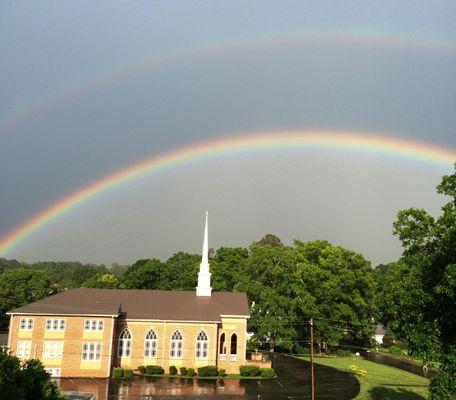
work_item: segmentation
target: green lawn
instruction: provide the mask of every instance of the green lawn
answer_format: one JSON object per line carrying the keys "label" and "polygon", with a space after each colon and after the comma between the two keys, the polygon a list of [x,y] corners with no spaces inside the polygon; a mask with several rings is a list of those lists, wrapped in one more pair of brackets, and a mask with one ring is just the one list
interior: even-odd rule
{"label": "green lawn", "polygon": [[[360,383],[360,392],[355,400],[422,400],[427,398],[427,387],[429,383],[428,379],[416,375],[396,368],[383,365],[355,357],[340,358],[336,357],[316,357],[315,363],[335,368],[346,371],[351,371],[350,366],[355,364],[358,369],[367,371],[366,377],[357,377]],[[308,357],[301,357],[308,360]]]}

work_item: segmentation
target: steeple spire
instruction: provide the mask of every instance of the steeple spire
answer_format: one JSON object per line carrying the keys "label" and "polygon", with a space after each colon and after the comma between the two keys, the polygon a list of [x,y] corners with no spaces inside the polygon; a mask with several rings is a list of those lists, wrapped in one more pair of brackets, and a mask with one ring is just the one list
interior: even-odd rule
{"label": "steeple spire", "polygon": [[208,213],[206,210],[205,226],[203,244],[202,259],[200,265],[200,269],[198,275],[198,285],[196,289],[196,296],[211,296],[212,289],[210,285],[210,281],[211,275],[209,268],[208,255]]}

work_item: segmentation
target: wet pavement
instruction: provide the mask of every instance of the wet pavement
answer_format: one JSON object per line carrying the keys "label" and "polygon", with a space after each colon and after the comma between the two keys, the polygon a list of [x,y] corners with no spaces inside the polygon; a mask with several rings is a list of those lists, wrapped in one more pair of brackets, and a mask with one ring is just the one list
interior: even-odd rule
{"label": "wet pavement", "polygon": [[[309,372],[309,362],[278,354],[271,354],[270,357],[277,374],[277,379],[269,380],[251,380],[223,379],[211,380],[176,378],[155,378],[140,376],[127,380],[76,378],[62,378],[58,380],[62,390],[94,393],[95,400],[116,400],[137,399],[141,400],[164,399],[257,399],[269,400],[294,399],[310,399]],[[345,400],[353,399],[359,393],[359,382],[350,373],[315,364],[316,399]]]}

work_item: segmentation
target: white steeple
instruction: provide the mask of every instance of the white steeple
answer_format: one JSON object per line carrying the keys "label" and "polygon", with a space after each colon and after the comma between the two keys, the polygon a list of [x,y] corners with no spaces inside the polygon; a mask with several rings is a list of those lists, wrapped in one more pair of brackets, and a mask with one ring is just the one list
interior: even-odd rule
{"label": "white steeple", "polygon": [[208,253],[208,213],[206,210],[205,227],[203,243],[202,260],[200,264],[200,269],[198,275],[198,285],[196,289],[196,296],[211,296],[212,289],[210,283],[211,274],[209,270]]}

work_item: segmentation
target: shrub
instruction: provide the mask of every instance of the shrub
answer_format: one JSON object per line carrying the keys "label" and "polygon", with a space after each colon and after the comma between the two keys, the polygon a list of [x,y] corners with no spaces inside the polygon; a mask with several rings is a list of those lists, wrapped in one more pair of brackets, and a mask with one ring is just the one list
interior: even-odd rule
{"label": "shrub", "polygon": [[138,366],[137,370],[138,368],[138,370],[141,374],[145,374],[146,370],[145,366]]}
{"label": "shrub", "polygon": [[394,345],[390,346],[389,350],[392,355],[401,356],[402,351],[400,347],[397,345]]}
{"label": "shrub", "polygon": [[261,377],[268,378],[274,378],[275,376],[275,372],[273,368],[261,368],[261,373],[260,371]]}
{"label": "shrub", "polygon": [[151,375],[160,375],[164,373],[164,369],[162,367],[155,365],[148,365],[145,367],[146,373],[146,374]]}
{"label": "shrub", "polygon": [[260,367],[259,367],[255,365],[245,365],[239,367],[241,377],[242,376],[256,376],[260,375],[261,372]]}
{"label": "shrub", "polygon": [[176,367],[174,366],[170,366],[169,369],[169,374],[172,375],[176,375],[178,371]]}
{"label": "shrub", "polygon": [[398,342],[398,346],[402,349],[400,350],[408,350],[409,345],[407,340],[405,339],[401,339],[399,343]]}
{"label": "shrub", "polygon": [[123,370],[124,369],[120,368],[115,367],[114,369],[113,367],[113,378],[122,378],[123,374]]}
{"label": "shrub", "polygon": [[295,352],[296,354],[305,355],[309,355],[310,352],[308,348],[300,345],[301,344],[296,344],[295,347]]}
{"label": "shrub", "polygon": [[133,370],[131,369],[127,369],[123,370],[123,375],[125,378],[129,378],[133,377]]}
{"label": "shrub", "polygon": [[219,369],[218,372],[218,376],[224,377],[225,375],[226,377],[226,373],[225,369]]}
{"label": "shrub", "polygon": [[184,376],[187,375],[187,371],[186,367],[181,367],[180,370],[180,375]]}
{"label": "shrub", "polygon": [[336,355],[339,357],[349,357],[353,354],[348,350],[339,349],[336,351]]}
{"label": "shrub", "polygon": [[187,371],[187,375],[188,377],[192,377],[196,375],[195,370],[194,368],[188,368]]}
{"label": "shrub", "polygon": [[204,366],[206,367],[202,367],[198,368],[198,375],[202,377],[214,376],[218,376],[218,367],[216,366]]}

